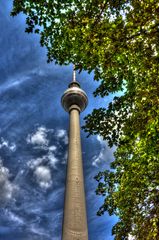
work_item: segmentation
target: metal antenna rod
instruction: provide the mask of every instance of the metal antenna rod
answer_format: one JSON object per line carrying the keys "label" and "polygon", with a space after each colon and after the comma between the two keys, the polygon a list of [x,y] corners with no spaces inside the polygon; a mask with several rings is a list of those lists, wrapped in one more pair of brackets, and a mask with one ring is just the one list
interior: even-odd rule
{"label": "metal antenna rod", "polygon": [[71,81],[76,82],[76,77],[75,64],[73,67],[73,80]]}

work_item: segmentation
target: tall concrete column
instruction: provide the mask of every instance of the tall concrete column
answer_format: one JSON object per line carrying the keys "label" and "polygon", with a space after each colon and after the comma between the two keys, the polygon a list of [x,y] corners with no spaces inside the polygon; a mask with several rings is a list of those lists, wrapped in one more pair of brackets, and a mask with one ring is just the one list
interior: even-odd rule
{"label": "tall concrete column", "polygon": [[81,142],[80,133],[80,112],[84,110],[87,104],[87,97],[84,91],[80,87],[79,83],[73,81],[69,86],[69,90],[66,90],[62,98],[62,104],[66,111],[68,111],[70,115],[69,141],[69,146],[67,168],[66,185],[64,210],[63,225],[62,240],[88,240],[87,220],[86,213],[85,197],[84,184],[83,172],[82,159]]}

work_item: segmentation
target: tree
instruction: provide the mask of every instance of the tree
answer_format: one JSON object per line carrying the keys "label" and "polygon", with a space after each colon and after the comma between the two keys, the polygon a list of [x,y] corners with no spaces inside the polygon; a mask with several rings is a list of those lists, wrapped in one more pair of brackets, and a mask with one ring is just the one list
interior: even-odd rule
{"label": "tree", "polygon": [[16,15],[22,11],[26,16],[26,33],[34,32],[40,34],[41,40],[41,45],[47,48],[48,61],[54,61],[59,64],[65,64],[74,63],[79,71],[86,70],[89,72],[94,71],[94,79],[101,82],[99,86],[94,93],[94,95],[104,97],[119,91],[124,91],[124,95],[119,97],[115,97],[109,105],[108,109],[102,108],[94,109],[92,113],[86,117],[86,124],[84,128],[90,134],[99,134],[109,143],[110,147],[116,144],[115,160],[112,164],[112,170],[99,173],[95,178],[99,182],[96,193],[105,196],[105,201],[97,213],[100,215],[107,211],[111,214],[115,214],[119,216],[119,220],[112,230],[116,240],[125,239],[129,239],[129,236],[135,236],[135,239],[159,239],[159,233],[159,132],[159,57],[159,4],[157,0],[86,0],[82,1],[76,0],[61,1],[43,0],[14,0],[13,5],[12,16]]}

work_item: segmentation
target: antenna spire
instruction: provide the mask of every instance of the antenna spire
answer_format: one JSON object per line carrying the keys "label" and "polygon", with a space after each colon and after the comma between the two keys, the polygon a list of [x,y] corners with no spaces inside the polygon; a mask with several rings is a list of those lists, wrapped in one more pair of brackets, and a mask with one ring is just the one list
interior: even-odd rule
{"label": "antenna spire", "polygon": [[72,82],[76,82],[76,77],[75,64],[73,67],[73,78]]}

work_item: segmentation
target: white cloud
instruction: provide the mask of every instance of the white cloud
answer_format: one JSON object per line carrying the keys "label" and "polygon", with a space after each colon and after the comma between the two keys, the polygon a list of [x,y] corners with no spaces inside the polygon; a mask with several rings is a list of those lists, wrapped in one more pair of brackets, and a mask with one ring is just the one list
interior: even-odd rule
{"label": "white cloud", "polygon": [[50,150],[47,156],[48,160],[49,160],[49,164],[51,167],[56,168],[56,164],[58,161],[58,160],[55,156]]}
{"label": "white cloud", "polygon": [[8,149],[9,145],[9,144],[7,140],[4,140],[4,138],[1,138],[0,148],[5,147],[7,147]]}
{"label": "white cloud", "polygon": [[48,150],[54,152],[57,150],[57,147],[53,145],[49,147]]}
{"label": "white cloud", "polygon": [[46,189],[50,187],[51,187],[52,183],[51,177],[51,173],[50,169],[46,166],[39,166],[35,169],[34,174],[36,178],[36,180],[40,187]]}
{"label": "white cloud", "polygon": [[[56,164],[58,161],[58,159],[57,159],[52,151],[48,151],[48,153],[44,156],[40,158],[34,159],[33,159],[27,163],[28,167],[32,170],[37,182],[41,188],[46,189],[47,189],[52,186],[51,173],[51,168],[56,168]],[[53,152],[55,149],[56,148],[52,148]]]}
{"label": "white cloud", "polygon": [[46,165],[52,167],[52,168],[56,168],[56,164],[59,160],[56,157],[54,153],[55,151],[56,153],[57,147],[53,145],[51,146],[46,148],[47,151],[48,149],[48,151],[45,156],[38,158],[30,160],[27,164],[29,168],[33,170],[38,166],[42,165]]}
{"label": "white cloud", "polygon": [[[33,144],[34,146],[34,148],[39,148],[39,147],[43,149],[52,151],[56,151],[56,146],[49,146],[48,132],[49,133],[55,131],[52,129],[47,129],[46,127],[42,126],[41,126],[37,128],[37,130],[33,133],[28,135],[26,140],[28,144]],[[68,140],[67,131],[63,129],[57,129],[55,135],[58,141],[60,140],[64,141],[62,142],[67,145],[68,144]]]}
{"label": "white cloud", "polygon": [[40,158],[34,159],[33,159],[29,161],[27,165],[28,165],[30,169],[34,170],[35,168],[41,164],[43,164],[45,160],[45,157]]}
{"label": "white cloud", "polygon": [[9,146],[9,148],[12,152],[16,151],[16,145],[17,144],[13,143]]}
{"label": "white cloud", "polygon": [[13,198],[13,194],[18,188],[15,184],[11,183],[10,179],[9,181],[10,174],[8,168],[4,167],[1,160],[0,161],[0,202],[3,203],[4,203],[12,199]]}
{"label": "white cloud", "polygon": [[93,160],[92,165],[98,167],[99,164],[105,161],[109,162],[113,160],[114,158],[113,153],[115,149],[116,148],[111,148],[111,149],[109,148],[107,142],[103,140],[103,138],[102,137],[98,135],[97,137],[97,141],[100,143],[101,149],[98,155],[95,155],[92,160]]}
{"label": "white cloud", "polygon": [[41,188],[46,189],[47,189],[52,186],[51,173],[51,169],[49,168],[56,168],[56,164],[58,161],[58,160],[55,156],[50,150],[47,155],[40,158],[30,160],[27,165],[32,170],[37,182]]}
{"label": "white cloud", "polygon": [[[37,130],[33,133],[28,135],[27,139],[27,143],[32,144],[34,148],[38,148],[46,150],[45,155],[35,159],[31,159],[27,164],[30,170],[32,171],[37,183],[38,183],[40,187],[47,189],[48,188],[52,185],[51,174],[52,169],[56,169],[56,165],[59,161],[59,160],[56,156],[57,151],[57,147],[58,146],[60,146],[59,141],[64,141],[62,142],[66,144],[68,143],[68,139],[66,130],[62,129],[60,129],[56,130],[54,136],[56,139],[57,145],[51,145],[49,139],[49,133],[55,131],[47,128],[43,126],[37,128]],[[63,159],[66,163],[65,158],[68,156],[64,156]]]}
{"label": "white cloud", "polygon": [[4,147],[8,149],[13,152],[16,151],[16,144],[15,143],[11,143],[11,144],[6,140],[3,138],[1,138],[0,141],[0,149],[2,149]]}
{"label": "white cloud", "polygon": [[64,137],[66,133],[66,131],[62,129],[58,129],[60,130],[57,130],[57,137],[60,138]]}
{"label": "white cloud", "polygon": [[59,131],[58,129],[56,134],[57,138],[58,138],[62,139],[65,144],[67,145],[68,144],[68,140],[67,131],[63,129],[59,129]]}
{"label": "white cloud", "polygon": [[47,134],[48,130],[44,127],[42,126],[40,127],[39,127],[35,133],[31,134],[28,135],[27,139],[27,143],[33,144],[33,145],[48,146],[49,142],[47,138]]}

